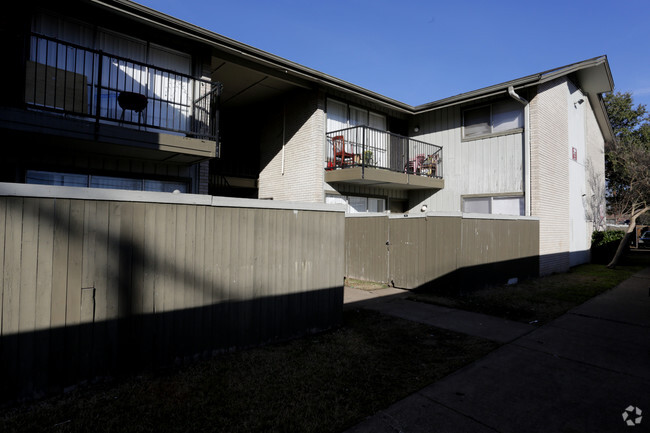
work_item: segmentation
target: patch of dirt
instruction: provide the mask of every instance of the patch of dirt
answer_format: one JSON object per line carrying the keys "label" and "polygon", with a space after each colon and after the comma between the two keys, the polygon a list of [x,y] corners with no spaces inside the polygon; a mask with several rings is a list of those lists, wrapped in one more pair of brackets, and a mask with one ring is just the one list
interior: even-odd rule
{"label": "patch of dirt", "polygon": [[385,284],[381,283],[367,281],[348,279],[345,280],[345,286],[348,287],[360,290],[369,291],[373,291],[388,288],[389,286]]}

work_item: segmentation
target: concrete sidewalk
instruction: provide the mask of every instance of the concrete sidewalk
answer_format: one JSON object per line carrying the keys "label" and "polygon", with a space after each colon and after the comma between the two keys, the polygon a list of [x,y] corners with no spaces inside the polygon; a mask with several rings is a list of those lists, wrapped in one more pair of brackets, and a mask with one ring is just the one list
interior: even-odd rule
{"label": "concrete sidewalk", "polygon": [[[605,432],[650,431],[650,267],[609,291],[591,300],[544,326],[531,330],[521,330],[520,335],[484,358],[423,389],[360,423],[347,432]],[[382,302],[375,296],[358,305],[390,313],[385,306],[394,303],[406,307],[404,296],[394,294]],[[630,427],[623,418],[624,411],[631,406],[635,409],[626,416],[628,422],[641,421]],[[439,314],[437,321],[444,322],[445,313],[454,322],[457,318],[450,312]],[[636,407],[642,411],[642,418],[638,417]],[[418,311],[413,315],[420,317],[425,313]]]}
{"label": "concrete sidewalk", "polygon": [[512,341],[536,329],[534,326],[482,314],[455,309],[419,302],[407,300],[408,290],[391,288],[367,291],[345,287],[344,302],[345,308],[363,308],[378,311],[382,313],[414,321],[503,343]]}

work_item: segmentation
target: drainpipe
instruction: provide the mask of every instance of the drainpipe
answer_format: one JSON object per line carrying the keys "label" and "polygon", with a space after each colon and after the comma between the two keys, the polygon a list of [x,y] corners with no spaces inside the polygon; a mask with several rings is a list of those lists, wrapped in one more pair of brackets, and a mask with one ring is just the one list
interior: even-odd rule
{"label": "drainpipe", "polygon": [[525,216],[531,216],[531,199],[530,188],[531,182],[530,167],[531,163],[530,154],[530,125],[529,102],[525,99],[516,93],[513,86],[509,86],[508,91],[509,95],[524,106],[524,187],[525,209]]}
{"label": "drainpipe", "polygon": [[282,144],[281,165],[281,175],[284,176],[285,172],[285,147],[286,131],[285,133],[286,127],[286,102],[283,101],[283,114],[282,135]]}

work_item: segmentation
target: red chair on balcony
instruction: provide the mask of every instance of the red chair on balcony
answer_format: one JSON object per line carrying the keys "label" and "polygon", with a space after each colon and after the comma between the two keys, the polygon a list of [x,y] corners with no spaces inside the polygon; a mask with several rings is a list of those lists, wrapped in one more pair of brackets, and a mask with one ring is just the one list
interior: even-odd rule
{"label": "red chair on balcony", "polygon": [[345,151],[345,141],[343,136],[339,135],[332,138],[333,149],[334,151],[335,166],[343,167],[347,165],[352,165],[354,161],[354,154]]}
{"label": "red chair on balcony", "polygon": [[415,174],[420,174],[421,169],[423,165],[425,159],[425,155],[423,154],[418,154],[415,159],[410,159],[407,163],[405,167],[405,172]]}

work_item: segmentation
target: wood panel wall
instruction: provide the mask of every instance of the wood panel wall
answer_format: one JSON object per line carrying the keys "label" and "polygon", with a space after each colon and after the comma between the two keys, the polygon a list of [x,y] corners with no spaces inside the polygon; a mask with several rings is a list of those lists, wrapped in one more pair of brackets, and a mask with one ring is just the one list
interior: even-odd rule
{"label": "wood panel wall", "polygon": [[331,327],[339,322],[342,308],[344,216],[342,212],[226,207],[200,205],[25,197],[0,197],[0,384],[0,400],[43,395],[93,377],[118,374],[238,347],[245,347]]}
{"label": "wood panel wall", "polygon": [[346,277],[390,283],[397,287],[411,289],[425,286],[447,276],[453,276],[452,283],[473,285],[495,281],[506,281],[510,278],[534,275],[538,272],[539,221],[532,219],[476,218],[458,216],[435,216],[390,218],[386,216],[346,217]]}

